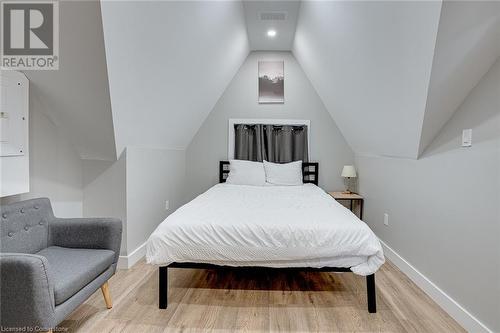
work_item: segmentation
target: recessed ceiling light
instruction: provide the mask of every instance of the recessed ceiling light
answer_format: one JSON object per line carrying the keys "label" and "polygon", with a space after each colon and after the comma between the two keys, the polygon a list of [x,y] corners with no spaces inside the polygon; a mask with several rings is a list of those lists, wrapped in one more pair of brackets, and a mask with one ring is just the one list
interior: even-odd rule
{"label": "recessed ceiling light", "polygon": [[276,31],[272,29],[267,31],[267,36],[270,37],[275,37],[276,35]]}

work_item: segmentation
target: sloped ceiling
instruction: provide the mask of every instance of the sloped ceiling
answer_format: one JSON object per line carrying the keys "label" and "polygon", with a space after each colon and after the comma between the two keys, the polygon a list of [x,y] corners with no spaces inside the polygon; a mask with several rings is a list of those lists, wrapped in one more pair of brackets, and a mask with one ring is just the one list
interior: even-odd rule
{"label": "sloped ceiling", "polygon": [[421,154],[437,135],[441,129],[484,75],[491,67],[500,55],[500,1],[444,1],[441,14],[427,103],[422,129],[419,151]]}
{"label": "sloped ceiling", "polygon": [[248,54],[249,48],[242,2],[180,2],[160,1],[146,2],[136,1],[130,2],[102,1],[101,4],[114,126],[118,154],[127,146],[144,146],[184,150]]}
{"label": "sloped ceiling", "polygon": [[[266,45],[271,39],[259,39],[270,23],[258,22],[260,11],[287,11],[289,22],[281,26],[276,23],[279,37],[294,37],[292,51],[351,147],[357,153],[417,159],[472,89],[500,55],[500,2],[458,1],[383,1],[349,2],[311,1],[297,2],[185,1],[100,1],[61,1],[61,65],[59,71],[26,71],[31,83],[31,94],[44,109],[53,122],[64,130],[82,158],[114,160],[126,146],[143,146],[174,149],[185,149],[248,54],[250,49],[274,48]],[[298,13],[297,28],[293,24]]]}
{"label": "sloped ceiling", "polygon": [[[296,26],[300,5],[300,1],[267,1],[244,1],[244,7],[248,34],[251,50],[283,50],[290,51],[292,47],[295,34]],[[281,14],[285,17],[281,19],[263,19],[262,14]],[[266,34],[269,29],[275,30],[277,34],[271,38]]]}
{"label": "sloped ceiling", "polygon": [[30,97],[37,100],[37,105],[43,106],[43,112],[62,130],[78,152],[81,158],[111,160],[116,158],[113,128],[103,36],[99,1],[60,1],[60,63],[59,70],[53,71],[24,71],[30,82]]}
{"label": "sloped ceiling", "polygon": [[441,7],[441,1],[421,2],[322,2],[304,1],[301,5],[293,49],[294,54],[303,68],[351,147],[357,153],[413,158],[417,158],[421,127],[424,115]]}

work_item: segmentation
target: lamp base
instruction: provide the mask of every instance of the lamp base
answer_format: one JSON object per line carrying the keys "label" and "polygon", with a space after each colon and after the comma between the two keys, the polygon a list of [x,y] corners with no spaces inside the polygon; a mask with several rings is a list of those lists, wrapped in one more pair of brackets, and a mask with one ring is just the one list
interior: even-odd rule
{"label": "lamp base", "polygon": [[346,190],[341,193],[346,194],[351,194],[354,193],[349,190]]}

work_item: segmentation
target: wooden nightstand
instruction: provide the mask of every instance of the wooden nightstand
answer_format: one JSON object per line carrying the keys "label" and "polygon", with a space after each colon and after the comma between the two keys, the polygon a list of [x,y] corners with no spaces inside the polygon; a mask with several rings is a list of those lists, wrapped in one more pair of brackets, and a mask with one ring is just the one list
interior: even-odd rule
{"label": "wooden nightstand", "polygon": [[328,194],[332,196],[335,200],[340,201],[350,201],[350,210],[353,211],[353,203],[354,201],[358,201],[360,206],[360,215],[359,217],[362,221],[363,215],[363,209],[364,199],[361,195],[354,193],[349,193],[349,194],[341,192],[334,191],[332,192],[328,192]]}

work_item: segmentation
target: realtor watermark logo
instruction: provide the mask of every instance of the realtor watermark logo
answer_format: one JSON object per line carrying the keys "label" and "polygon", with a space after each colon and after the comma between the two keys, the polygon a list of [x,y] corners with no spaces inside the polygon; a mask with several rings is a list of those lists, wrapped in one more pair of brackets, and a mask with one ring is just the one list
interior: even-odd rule
{"label": "realtor watermark logo", "polygon": [[1,19],[1,54],[0,65],[1,69],[30,70],[57,70],[59,67],[59,7],[57,0],[41,0],[39,1],[1,1],[1,11],[0,15]]}

